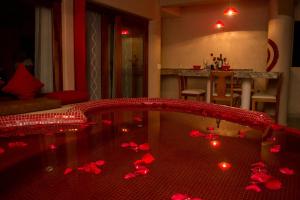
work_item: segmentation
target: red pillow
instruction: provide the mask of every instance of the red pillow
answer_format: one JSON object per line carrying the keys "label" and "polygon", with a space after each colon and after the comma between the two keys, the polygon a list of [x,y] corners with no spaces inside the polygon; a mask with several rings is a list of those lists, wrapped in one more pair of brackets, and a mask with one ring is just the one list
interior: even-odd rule
{"label": "red pillow", "polygon": [[45,96],[52,99],[55,99],[60,100],[63,105],[68,104],[76,103],[85,101],[89,100],[89,96],[87,92],[85,91],[78,91],[69,90],[65,91],[55,92],[49,93]]}
{"label": "red pillow", "polygon": [[2,89],[3,92],[12,94],[16,96],[20,99],[31,99],[35,97],[35,96],[44,85],[44,84],[34,77],[29,73],[24,65],[25,64],[19,64],[14,75],[13,76],[6,86]]}

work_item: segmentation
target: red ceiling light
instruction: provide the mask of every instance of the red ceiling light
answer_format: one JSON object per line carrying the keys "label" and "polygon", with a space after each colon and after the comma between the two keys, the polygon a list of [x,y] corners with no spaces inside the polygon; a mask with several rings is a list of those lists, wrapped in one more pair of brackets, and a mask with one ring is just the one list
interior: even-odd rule
{"label": "red ceiling light", "polygon": [[233,16],[238,14],[239,12],[236,8],[232,7],[228,7],[225,11],[224,9],[224,15],[229,16]]}
{"label": "red ceiling light", "polygon": [[220,20],[218,20],[215,25],[215,28],[219,29],[224,28],[224,23]]}

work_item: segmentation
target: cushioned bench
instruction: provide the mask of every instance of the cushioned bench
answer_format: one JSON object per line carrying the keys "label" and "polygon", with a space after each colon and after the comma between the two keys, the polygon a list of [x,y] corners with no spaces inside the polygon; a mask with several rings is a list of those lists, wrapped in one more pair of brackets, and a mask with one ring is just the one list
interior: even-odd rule
{"label": "cushioned bench", "polygon": [[37,111],[52,109],[61,107],[61,103],[59,100],[51,99],[44,97],[39,97],[41,98],[36,98],[28,100],[9,100],[5,101],[5,100],[0,102],[0,115],[5,115],[20,114]]}
{"label": "cushioned bench", "polygon": [[54,92],[46,94],[45,96],[48,98],[53,99],[60,100],[62,105],[71,104],[87,101],[89,100],[89,95],[87,91],[78,91],[70,90],[66,90],[64,91]]}

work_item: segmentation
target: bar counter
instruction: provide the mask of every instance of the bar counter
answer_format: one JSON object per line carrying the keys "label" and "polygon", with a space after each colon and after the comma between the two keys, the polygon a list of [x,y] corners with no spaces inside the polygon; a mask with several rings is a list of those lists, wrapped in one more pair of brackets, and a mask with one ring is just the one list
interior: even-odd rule
{"label": "bar counter", "polygon": [[[249,110],[250,109],[251,97],[251,87],[252,79],[257,78],[273,79],[277,79],[279,76],[279,72],[262,72],[254,71],[251,69],[231,69],[234,73],[234,77],[238,78],[242,80],[241,108]],[[211,89],[210,88],[211,86],[209,78],[211,70],[205,69],[190,69],[184,68],[186,69],[178,68],[162,68],[161,70],[161,74],[162,78],[165,76],[175,76],[182,75],[192,77],[206,78],[207,80],[207,85],[206,89],[207,93],[206,98],[206,102],[210,103],[210,93]]]}

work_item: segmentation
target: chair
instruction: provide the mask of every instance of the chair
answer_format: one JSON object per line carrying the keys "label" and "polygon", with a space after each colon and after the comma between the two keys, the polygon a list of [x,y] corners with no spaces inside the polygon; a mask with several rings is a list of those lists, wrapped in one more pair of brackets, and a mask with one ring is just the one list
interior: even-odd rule
{"label": "chair", "polygon": [[[236,93],[240,95],[242,94],[242,79],[237,77],[234,77],[233,82],[233,89],[234,93]],[[253,72],[253,69],[232,69],[232,71],[239,72],[239,73],[248,72]],[[251,94],[253,94],[255,90],[254,89],[254,79],[252,79],[251,82]]]}
{"label": "chair", "polygon": [[211,90],[211,98],[210,96],[211,102],[212,102],[216,103],[217,101],[222,102],[228,102],[230,106],[237,105],[240,98],[240,94],[234,93],[233,88],[233,78],[234,72],[226,71],[212,71],[210,75]]}
{"label": "chair", "polygon": [[[233,92],[238,94],[241,95],[242,93],[242,79],[238,78],[239,77],[234,77],[233,84]],[[255,91],[254,86],[254,79],[252,79],[251,82],[251,93],[252,95]]]}
{"label": "chair", "polygon": [[279,110],[280,98],[281,88],[283,80],[283,75],[284,74],[280,73],[277,79],[275,79],[269,80],[268,85],[267,83],[267,88],[266,92],[264,92],[254,93],[251,98],[252,102],[252,110],[256,111],[256,107],[257,103],[271,103],[275,104],[275,112],[274,117],[276,124],[278,121]]}
{"label": "chair", "polygon": [[188,76],[180,75],[180,73],[178,77],[179,85],[179,97],[181,98],[183,95],[184,99],[187,99],[188,96],[196,97],[196,100],[201,100],[201,96],[204,100],[206,92],[204,89],[188,89],[188,80],[187,82]]}

